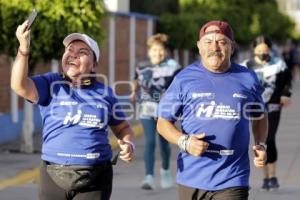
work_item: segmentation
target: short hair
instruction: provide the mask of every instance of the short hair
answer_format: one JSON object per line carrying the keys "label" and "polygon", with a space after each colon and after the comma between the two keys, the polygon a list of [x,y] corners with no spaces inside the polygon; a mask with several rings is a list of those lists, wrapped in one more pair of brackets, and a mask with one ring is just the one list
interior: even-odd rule
{"label": "short hair", "polygon": [[159,44],[165,47],[166,48],[168,44],[168,36],[166,34],[160,33],[156,33],[158,34],[153,35],[148,38],[147,43],[148,48],[149,48],[154,44]]}
{"label": "short hair", "polygon": [[254,48],[260,44],[266,44],[271,50],[272,46],[272,42],[271,41],[268,37],[261,35],[257,37],[253,40],[252,45],[251,44],[253,51],[254,49]]}

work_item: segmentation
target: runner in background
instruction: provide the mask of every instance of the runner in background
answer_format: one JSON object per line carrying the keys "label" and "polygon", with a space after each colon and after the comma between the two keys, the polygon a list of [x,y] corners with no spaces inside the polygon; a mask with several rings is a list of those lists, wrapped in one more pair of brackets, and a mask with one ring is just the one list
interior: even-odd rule
{"label": "runner in background", "polygon": [[[155,152],[156,140],[157,106],[161,97],[172,81],[174,76],[180,69],[180,65],[175,60],[168,58],[167,47],[168,37],[164,34],[159,33],[150,37],[147,42],[148,50],[148,59],[138,63],[136,70],[136,77],[134,83],[134,88],[132,92],[132,101],[135,102],[139,96],[139,106],[140,120],[143,126],[145,135],[144,159],[145,167],[145,177],[140,188],[148,190],[155,188],[154,179]],[[173,183],[170,171],[170,165],[169,167],[171,151],[169,144],[162,136],[159,136],[160,153],[162,160],[162,165],[160,170],[161,182],[161,188],[168,188],[172,187]]]}
{"label": "runner in background", "polygon": [[243,65],[255,71],[261,83],[264,88],[263,99],[267,106],[269,126],[267,142],[267,165],[263,168],[264,173],[264,177],[262,187],[263,190],[276,190],[279,186],[278,180],[276,176],[276,164],[278,156],[276,144],[276,135],[278,128],[280,120],[281,112],[282,107],[286,107],[290,105],[291,101],[290,99],[291,93],[291,83],[292,79],[291,74],[285,62],[279,57],[271,53],[272,43],[270,39],[264,36],[259,36],[253,40],[252,45],[252,57],[244,61]]}

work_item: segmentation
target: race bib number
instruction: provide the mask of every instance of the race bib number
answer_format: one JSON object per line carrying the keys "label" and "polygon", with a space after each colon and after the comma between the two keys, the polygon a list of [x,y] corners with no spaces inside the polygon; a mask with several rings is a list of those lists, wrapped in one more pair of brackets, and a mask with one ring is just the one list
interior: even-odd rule
{"label": "race bib number", "polygon": [[140,117],[157,117],[158,103],[154,102],[150,102],[148,101],[146,102],[142,102],[140,109]]}

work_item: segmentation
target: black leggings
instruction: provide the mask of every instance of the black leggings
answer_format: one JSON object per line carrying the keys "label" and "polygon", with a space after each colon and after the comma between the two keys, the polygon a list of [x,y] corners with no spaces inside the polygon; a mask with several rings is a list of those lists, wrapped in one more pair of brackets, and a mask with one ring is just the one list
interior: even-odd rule
{"label": "black leggings", "polygon": [[95,167],[95,170],[93,170],[93,177],[96,177],[87,187],[76,190],[71,190],[67,191],[55,183],[49,174],[47,170],[47,162],[42,161],[40,168],[40,174],[39,197],[40,200],[109,200],[111,195],[112,189],[112,181],[113,175],[112,168],[111,164],[107,165],[104,167]]}
{"label": "black leggings", "polygon": [[266,140],[267,148],[267,163],[273,163],[277,161],[277,156],[276,139],[276,135],[280,121],[281,111],[274,111],[276,112],[272,112],[268,113],[268,119],[269,125],[267,141]]}

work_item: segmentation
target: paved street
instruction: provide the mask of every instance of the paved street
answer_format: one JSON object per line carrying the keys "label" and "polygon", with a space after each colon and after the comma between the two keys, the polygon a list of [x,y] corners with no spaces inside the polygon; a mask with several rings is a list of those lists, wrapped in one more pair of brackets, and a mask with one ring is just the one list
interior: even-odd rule
{"label": "paved street", "polygon": [[[275,192],[261,192],[259,188],[262,182],[262,173],[259,169],[252,168],[251,183],[250,200],[294,200],[299,199],[300,193],[300,174],[299,172],[300,166],[300,85],[299,83],[294,86],[294,93],[292,106],[284,110],[277,137],[279,153],[278,172],[277,172],[280,183],[280,189]],[[157,188],[152,191],[145,191],[140,189],[140,184],[144,174],[142,155],[143,149],[143,138],[142,136],[137,139],[137,153],[135,162],[131,164],[126,164],[120,160],[114,168],[115,177],[114,178],[114,188],[111,200],[150,200],[154,199],[159,200],[172,200],[177,199],[177,195],[176,188],[166,190],[162,190],[159,186],[159,174],[160,160],[156,164],[156,182]],[[21,178],[27,181],[30,176],[36,176],[36,171],[34,168],[38,166],[40,154],[39,153],[30,155],[3,151],[0,154],[1,159],[0,164],[0,187],[4,188],[4,183],[8,185],[10,180],[14,183],[22,182]],[[37,185],[33,183],[27,183],[20,185],[16,185],[0,190],[0,200],[33,200],[37,199]],[[171,166],[173,175],[175,176],[176,158],[176,153],[177,149],[174,145],[173,149],[172,162]],[[16,180],[12,180],[13,177],[17,177]],[[24,173],[19,176],[17,175],[22,172]],[[34,177],[30,178],[34,181]],[[159,158],[157,151],[157,158]]]}

